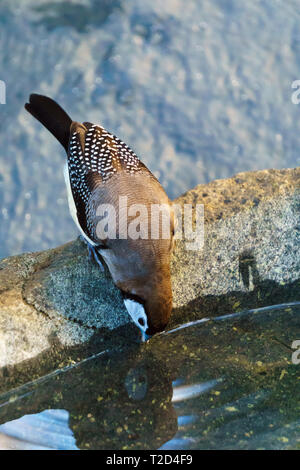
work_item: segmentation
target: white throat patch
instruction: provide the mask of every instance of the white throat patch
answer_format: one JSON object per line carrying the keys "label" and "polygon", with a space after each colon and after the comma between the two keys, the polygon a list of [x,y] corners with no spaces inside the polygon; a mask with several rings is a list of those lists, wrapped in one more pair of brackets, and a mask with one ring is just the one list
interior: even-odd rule
{"label": "white throat patch", "polygon": [[148,328],[147,316],[144,309],[143,305],[136,301],[131,299],[124,299],[124,302],[127,310],[129,314],[134,322],[142,332],[142,340],[145,341],[146,337],[146,332]]}

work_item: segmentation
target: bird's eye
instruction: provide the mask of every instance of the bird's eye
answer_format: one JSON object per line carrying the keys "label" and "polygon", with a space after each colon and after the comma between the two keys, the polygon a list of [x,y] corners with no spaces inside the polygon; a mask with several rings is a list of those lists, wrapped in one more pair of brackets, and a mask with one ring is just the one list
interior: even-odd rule
{"label": "bird's eye", "polygon": [[144,306],[140,303],[132,299],[126,298],[124,298],[124,302],[128,312],[130,315],[135,324],[143,331],[141,332],[146,332],[148,328],[147,316],[145,312]]}

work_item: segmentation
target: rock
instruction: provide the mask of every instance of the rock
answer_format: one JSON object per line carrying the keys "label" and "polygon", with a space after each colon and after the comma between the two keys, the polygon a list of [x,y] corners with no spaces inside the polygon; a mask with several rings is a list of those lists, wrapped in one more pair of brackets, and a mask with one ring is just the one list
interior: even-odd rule
{"label": "rock", "polygon": [[174,306],[183,309],[189,318],[199,318],[199,315],[212,315],[221,314],[298,299],[300,264],[300,168],[281,170],[268,170],[240,173],[229,179],[217,180],[210,183],[197,186],[174,201],[179,205],[204,203],[204,248],[198,251],[186,251],[184,241],[178,241],[172,262]]}
{"label": "rock", "polygon": [[[187,250],[183,240],[177,241],[172,262],[174,305],[174,310],[169,327],[173,328],[177,324],[209,316],[223,315],[257,307],[297,300],[299,290],[300,256],[299,252],[300,240],[300,168],[283,170],[269,170],[239,174],[231,178],[200,185],[175,200],[176,204],[204,204],[204,226],[205,232],[204,247],[197,251]],[[63,363],[60,355],[67,348],[82,344],[89,345],[97,338],[116,342],[116,335],[124,335],[127,342],[129,333],[137,336],[137,330],[132,324],[124,306],[119,292],[113,284],[108,273],[102,273],[96,264],[89,261],[85,244],[78,239],[57,248],[42,252],[19,255],[0,261],[0,367],[9,366],[37,356],[41,353],[54,354],[53,365]]]}
{"label": "rock", "polygon": [[20,255],[2,260],[0,264],[0,366],[17,363],[25,359],[33,357],[42,351],[50,348],[53,343],[54,337],[63,347],[88,341],[94,333],[95,328],[104,328],[113,329],[127,323],[129,318],[118,291],[113,284],[107,274],[102,273],[88,258],[85,244],[78,239],[60,247],[43,252]]}

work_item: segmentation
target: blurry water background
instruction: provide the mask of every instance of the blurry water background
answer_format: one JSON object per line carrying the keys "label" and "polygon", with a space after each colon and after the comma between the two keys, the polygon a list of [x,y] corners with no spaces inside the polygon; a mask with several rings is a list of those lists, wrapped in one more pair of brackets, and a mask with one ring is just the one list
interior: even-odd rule
{"label": "blurry water background", "polygon": [[27,251],[37,251],[61,244],[75,237],[77,232],[68,212],[62,169],[65,152],[51,135],[23,109],[30,92],[46,94],[56,99],[75,120],[87,120],[99,123],[128,143],[160,180],[172,198],[199,183],[230,176],[240,171],[298,166],[300,144],[299,119],[300,107],[291,102],[292,82],[300,77],[300,3],[295,0],[254,0],[247,2],[236,0],[132,0],[67,0],[2,0],[0,6],[0,79],[5,81],[7,89],[6,104],[0,105],[0,257]]}

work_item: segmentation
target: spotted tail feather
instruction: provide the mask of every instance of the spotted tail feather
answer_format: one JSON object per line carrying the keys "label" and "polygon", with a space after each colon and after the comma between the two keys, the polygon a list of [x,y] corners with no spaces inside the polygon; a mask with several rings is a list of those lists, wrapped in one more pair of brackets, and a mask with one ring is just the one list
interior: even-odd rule
{"label": "spotted tail feather", "polygon": [[66,112],[53,100],[45,96],[36,94],[30,94],[29,103],[25,103],[25,109],[34,117],[39,121],[51,132],[68,152],[68,146],[70,134],[70,128],[72,121]]}

